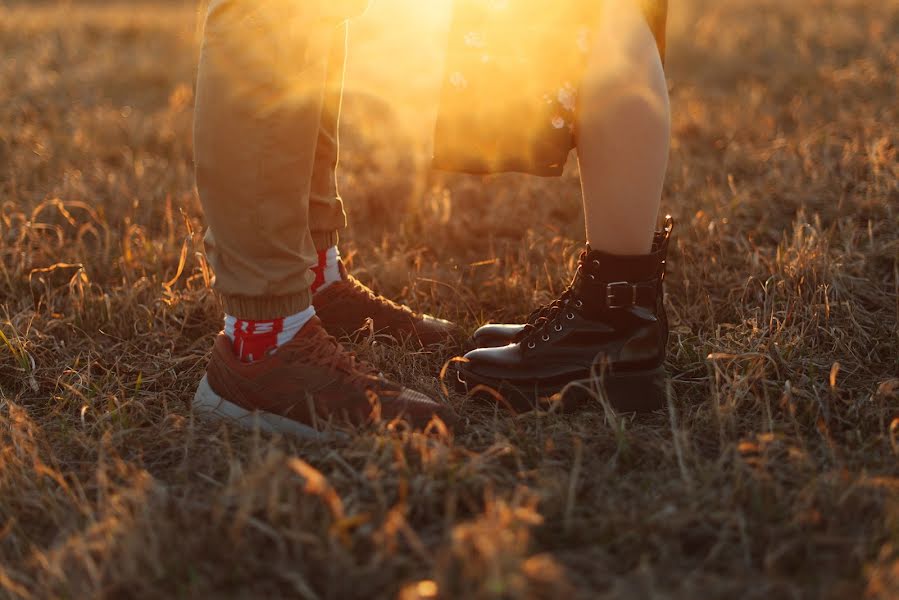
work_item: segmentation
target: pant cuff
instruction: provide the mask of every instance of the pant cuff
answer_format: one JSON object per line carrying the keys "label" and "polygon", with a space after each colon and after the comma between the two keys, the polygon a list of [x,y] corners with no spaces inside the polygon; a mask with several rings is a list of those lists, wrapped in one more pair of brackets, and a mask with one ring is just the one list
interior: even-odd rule
{"label": "pant cuff", "polygon": [[307,290],[300,293],[284,296],[270,296],[260,297],[220,294],[224,310],[227,315],[246,320],[271,320],[295,314],[306,310],[311,304],[311,292]]}
{"label": "pant cuff", "polygon": [[339,235],[337,230],[321,232],[311,231],[313,241],[317,251],[323,251],[337,245],[339,241]]}

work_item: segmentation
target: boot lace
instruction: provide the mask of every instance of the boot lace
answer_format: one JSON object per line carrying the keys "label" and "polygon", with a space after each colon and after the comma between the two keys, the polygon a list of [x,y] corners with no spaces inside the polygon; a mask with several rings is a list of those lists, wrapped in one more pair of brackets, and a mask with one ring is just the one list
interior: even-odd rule
{"label": "boot lace", "polygon": [[[552,306],[547,310],[545,314],[536,319],[533,323],[526,324],[524,329],[518,336],[517,342],[523,344],[527,344],[528,348],[533,349],[536,345],[536,341],[538,338],[544,342],[550,341],[550,331],[561,332],[564,328],[563,323],[565,318],[569,320],[574,319],[574,312],[570,310],[565,310],[568,308],[567,303]],[[582,304],[581,300],[577,300],[575,305],[578,309]]]}
{"label": "boot lace", "polygon": [[[536,331],[542,331],[548,323],[555,320],[558,314],[568,303],[572,296],[574,290],[574,286],[579,276],[588,252],[582,252],[579,258],[577,269],[571,283],[566,288],[558,298],[535,309],[527,318],[524,329],[517,335],[514,341],[519,342],[524,340]],[[561,331],[560,327],[557,331]]]}
{"label": "boot lace", "polygon": [[[547,343],[550,339],[550,331],[561,332],[563,328],[563,323],[565,319],[570,320],[575,318],[572,310],[565,311],[574,294],[574,289],[580,277],[589,252],[584,251],[579,255],[578,266],[572,281],[557,299],[539,307],[530,314],[523,330],[515,337],[514,342],[525,344],[530,348],[535,348],[537,338]],[[666,251],[673,227],[673,219],[668,214],[664,229],[655,233],[651,252]],[[583,302],[577,298],[573,308],[578,309],[583,306]]]}

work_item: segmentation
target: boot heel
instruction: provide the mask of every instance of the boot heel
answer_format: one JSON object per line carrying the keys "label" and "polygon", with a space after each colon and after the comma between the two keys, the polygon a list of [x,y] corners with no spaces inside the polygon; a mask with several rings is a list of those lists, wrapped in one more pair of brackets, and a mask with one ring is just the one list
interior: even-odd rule
{"label": "boot heel", "polygon": [[668,375],[663,366],[653,370],[613,374],[608,374],[602,377],[575,381],[563,391],[563,398],[566,408],[573,408],[589,402],[597,402],[600,386],[611,406],[617,412],[625,413],[632,412],[651,412],[665,407],[667,403],[667,389]]}

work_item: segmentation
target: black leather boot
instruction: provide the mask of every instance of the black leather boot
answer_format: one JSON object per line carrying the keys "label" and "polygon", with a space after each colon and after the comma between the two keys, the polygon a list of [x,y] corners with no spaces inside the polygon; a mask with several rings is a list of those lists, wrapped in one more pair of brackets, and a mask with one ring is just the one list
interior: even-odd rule
{"label": "black leather boot", "polygon": [[479,348],[465,354],[466,361],[457,363],[458,390],[485,397],[495,397],[495,391],[519,412],[530,410],[560,391],[563,409],[574,409],[588,399],[604,395],[615,410],[622,412],[639,412],[655,410],[666,404],[666,376],[664,364],[668,333],[662,289],[667,251],[673,224],[670,217],[651,254],[640,256],[616,256],[589,249],[582,255],[574,280],[563,297],[552,303],[531,323],[524,325],[512,343],[501,347]]}
{"label": "black leather boot", "polygon": [[[573,282],[557,299],[537,308],[529,315],[524,323],[512,324],[489,323],[478,328],[472,335],[466,348],[481,348],[498,347],[519,341],[527,325],[534,325],[538,319],[545,317],[555,308],[566,304],[570,296]],[[666,224],[664,229],[655,233],[652,252],[658,252],[669,239],[672,222],[670,215],[666,219]],[[580,259],[582,264],[586,253],[582,253]]]}

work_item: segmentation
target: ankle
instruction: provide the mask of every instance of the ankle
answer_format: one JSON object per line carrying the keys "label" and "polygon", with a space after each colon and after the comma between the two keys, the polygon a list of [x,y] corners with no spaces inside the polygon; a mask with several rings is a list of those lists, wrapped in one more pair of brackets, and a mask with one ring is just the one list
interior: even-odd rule
{"label": "ankle", "polygon": [[641,254],[628,255],[610,253],[595,249],[588,245],[585,260],[585,267],[593,280],[607,282],[630,281],[638,281],[655,278],[659,274],[660,262],[660,257],[658,253],[649,252]]}

